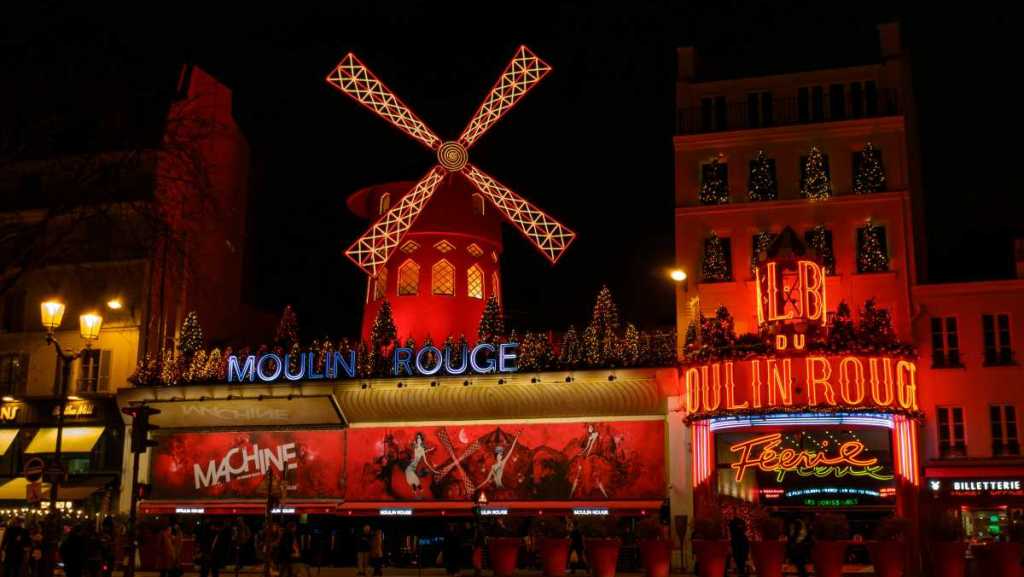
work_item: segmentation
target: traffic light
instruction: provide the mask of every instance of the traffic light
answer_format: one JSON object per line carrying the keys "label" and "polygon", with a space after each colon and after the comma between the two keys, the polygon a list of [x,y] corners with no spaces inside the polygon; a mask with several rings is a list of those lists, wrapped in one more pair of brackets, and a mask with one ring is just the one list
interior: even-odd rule
{"label": "traffic light", "polygon": [[122,408],[122,412],[132,417],[131,447],[132,453],[145,453],[149,447],[154,447],[158,445],[157,442],[148,438],[150,432],[161,427],[149,423],[150,417],[161,413],[160,410],[144,405],[135,405]]}

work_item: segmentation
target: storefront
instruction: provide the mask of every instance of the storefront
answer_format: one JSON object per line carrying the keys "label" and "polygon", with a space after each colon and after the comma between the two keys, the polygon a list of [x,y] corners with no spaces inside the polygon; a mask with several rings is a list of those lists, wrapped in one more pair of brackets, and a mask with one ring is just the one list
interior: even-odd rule
{"label": "storefront", "polygon": [[986,543],[1008,539],[1011,525],[1024,521],[1024,466],[991,464],[980,466],[930,466],[925,469],[925,489],[922,493],[922,507],[926,519],[937,519],[943,516],[958,518],[964,537],[973,543]]}

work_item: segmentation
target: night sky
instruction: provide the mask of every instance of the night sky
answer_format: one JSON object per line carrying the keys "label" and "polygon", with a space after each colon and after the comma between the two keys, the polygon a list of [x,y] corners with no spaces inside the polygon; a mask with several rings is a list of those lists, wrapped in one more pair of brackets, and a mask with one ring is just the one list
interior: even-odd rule
{"label": "night sky", "polygon": [[505,226],[504,289],[507,311],[518,330],[585,324],[597,288],[609,284],[627,319],[649,328],[673,325],[673,295],[664,271],[672,262],[675,47],[696,44],[703,70],[716,69],[718,78],[877,62],[877,22],[902,19],[920,107],[932,280],[959,280],[1006,277],[1013,272],[1011,236],[1021,236],[1021,185],[1013,171],[1019,152],[1001,143],[1019,122],[1019,90],[1010,87],[1017,64],[1009,62],[1008,19],[973,2],[975,13],[917,14],[887,3],[734,2],[525,3],[458,3],[340,2],[328,9],[303,7],[299,2],[217,8],[213,3],[144,3],[108,8],[22,3],[0,23],[2,60],[14,78],[32,78],[15,89],[42,108],[53,99],[67,109],[87,111],[86,102],[148,102],[159,86],[176,80],[176,67],[186,61],[202,66],[235,90],[235,114],[251,145],[253,166],[247,252],[249,300],[277,311],[288,302],[296,306],[307,338],[356,334],[366,280],[341,252],[368,225],[347,212],[343,200],[352,192],[368,184],[419,177],[434,163],[433,154],[327,85],[323,78],[347,51],[353,51],[444,139],[457,136],[518,45],[525,42],[555,70],[471,150],[471,161],[578,232],[578,240],[554,269],[510,227]]}

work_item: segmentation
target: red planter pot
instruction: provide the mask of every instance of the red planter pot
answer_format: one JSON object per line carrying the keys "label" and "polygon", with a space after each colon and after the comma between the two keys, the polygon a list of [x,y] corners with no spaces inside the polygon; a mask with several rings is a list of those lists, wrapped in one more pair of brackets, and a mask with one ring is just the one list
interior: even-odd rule
{"label": "red planter pot", "polygon": [[811,554],[812,562],[815,568],[815,577],[842,577],[842,570],[845,553],[848,541],[818,541],[814,543]]}
{"label": "red planter pot", "polygon": [[515,572],[517,565],[518,552],[523,540],[518,538],[492,538],[488,542],[491,568],[495,577],[506,577],[510,576]]}
{"label": "red planter pot", "polygon": [[702,540],[696,539],[692,541],[694,553],[697,560],[699,572],[699,577],[721,577],[725,572],[726,563],[730,553],[730,545],[729,541],[721,540]]}
{"label": "red planter pot", "polygon": [[542,565],[542,573],[544,577],[560,577],[564,575],[568,564],[570,543],[569,539],[549,538],[541,538],[538,543],[538,548],[540,553]]}
{"label": "red planter pot", "polygon": [[876,577],[902,577],[904,573],[906,550],[906,543],[899,541],[876,541],[867,544],[868,549],[875,572]]}
{"label": "red planter pot", "polygon": [[934,577],[965,577],[966,562],[965,555],[967,547],[967,543],[962,541],[954,542],[932,542],[931,547],[932,570]]}
{"label": "red planter pot", "polygon": [[750,543],[751,547],[751,554],[757,573],[758,577],[783,577],[783,565],[785,558],[785,542],[775,541],[754,541]]}
{"label": "red planter pot", "polygon": [[668,577],[670,571],[672,547],[671,541],[665,540],[655,540],[644,540],[639,542],[639,549],[642,563],[646,577]]}
{"label": "red planter pot", "polygon": [[1021,557],[1022,549],[1019,543],[993,543],[992,544],[974,549],[980,562],[981,574],[989,577],[997,575],[1001,577],[1021,577]]}
{"label": "red planter pot", "polygon": [[585,543],[587,558],[592,577],[615,577],[618,557],[621,544],[618,539],[588,539]]}

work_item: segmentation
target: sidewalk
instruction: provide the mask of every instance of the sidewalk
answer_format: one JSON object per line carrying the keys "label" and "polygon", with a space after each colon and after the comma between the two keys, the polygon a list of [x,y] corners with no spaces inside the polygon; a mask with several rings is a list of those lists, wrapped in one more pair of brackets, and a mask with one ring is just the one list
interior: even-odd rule
{"label": "sidewalk", "polygon": [[[418,571],[416,568],[403,568],[389,567],[384,569],[384,577],[447,577],[444,568],[429,567]],[[356,567],[310,567],[309,577],[356,577]],[[847,566],[844,571],[844,575],[869,576],[875,574],[870,567],[860,567],[854,568]],[[262,566],[253,566],[244,568],[238,573],[239,577],[251,577],[264,574]],[[515,577],[540,577],[540,570],[534,570],[524,569],[516,571]],[[136,577],[160,577],[157,572],[136,571]],[[642,577],[644,573],[632,573],[619,571],[616,577]],[[236,571],[232,568],[220,572],[220,577],[234,577]],[[674,569],[672,575],[687,576],[693,575],[692,570],[680,572]],[[579,577],[590,577],[588,572],[580,570],[574,574]],[[471,570],[461,572],[462,577],[472,577],[473,573]],[[481,577],[492,577],[491,570],[486,570],[481,573]],[[196,571],[185,571],[184,576],[191,576],[198,575]],[[302,572],[297,570],[294,577],[308,577]],[[791,573],[787,572],[786,575],[796,575],[795,570]],[[276,572],[273,577],[278,577]],[[566,573],[567,577],[571,574]]]}

